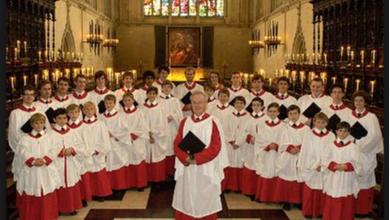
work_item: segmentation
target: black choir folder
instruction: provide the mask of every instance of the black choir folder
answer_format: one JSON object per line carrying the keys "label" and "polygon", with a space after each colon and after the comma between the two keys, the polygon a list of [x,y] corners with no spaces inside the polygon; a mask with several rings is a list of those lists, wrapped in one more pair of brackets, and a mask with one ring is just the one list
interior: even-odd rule
{"label": "black choir folder", "polygon": [[340,117],[336,114],[333,115],[333,116],[329,118],[329,120],[328,124],[327,129],[332,131],[335,132],[337,127],[337,125],[340,121],[341,123],[341,121]]}
{"label": "black choir folder", "polygon": [[192,93],[190,92],[188,92],[181,100],[183,104],[187,105],[191,103],[190,96],[191,98]]}
{"label": "black choir folder", "polygon": [[320,106],[319,108],[317,104],[313,103],[303,112],[303,115],[307,117],[308,118],[314,118],[314,117],[317,113],[321,111],[321,110]]}
{"label": "black choir folder", "polygon": [[363,137],[367,136],[368,132],[359,122],[356,122],[351,128],[351,135],[355,138],[359,140],[360,139]]}
{"label": "black choir folder", "polygon": [[178,145],[181,150],[193,156],[193,155],[202,151],[206,146],[199,138],[190,131],[189,131],[179,144],[180,145]]}
{"label": "black choir folder", "polygon": [[98,110],[100,114],[104,113],[106,110],[106,108],[103,100],[99,102],[101,103],[98,104]]}
{"label": "black choir folder", "polygon": [[33,129],[31,125],[31,124],[30,120],[27,120],[25,124],[21,127],[21,130],[25,133],[30,133]]}
{"label": "black choir folder", "polygon": [[282,104],[281,106],[280,104],[280,112],[278,118],[281,120],[283,120],[287,118],[288,116],[287,112],[287,108]]}

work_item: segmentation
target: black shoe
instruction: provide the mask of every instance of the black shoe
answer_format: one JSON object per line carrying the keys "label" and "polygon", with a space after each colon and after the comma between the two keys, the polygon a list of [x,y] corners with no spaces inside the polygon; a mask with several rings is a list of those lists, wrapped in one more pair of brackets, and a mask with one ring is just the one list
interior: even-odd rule
{"label": "black shoe", "polygon": [[74,216],[78,214],[78,213],[79,212],[75,211],[71,213],[69,213],[69,215]]}
{"label": "black shoe", "polygon": [[294,204],[294,208],[295,207],[300,210],[302,210],[302,205],[300,204]]}
{"label": "black shoe", "polygon": [[228,194],[230,193],[230,190],[224,190],[223,193]]}
{"label": "black shoe", "polygon": [[82,203],[83,207],[87,207],[88,205],[87,201],[83,200],[82,199]]}
{"label": "black shoe", "polygon": [[249,198],[252,200],[250,201],[255,201],[255,195],[249,195]]}
{"label": "black shoe", "polygon": [[305,215],[307,216],[303,216],[307,219],[312,219],[314,217],[310,215]]}
{"label": "black shoe", "polygon": [[368,215],[359,214],[355,214],[355,218],[366,218],[367,216]]}
{"label": "black shoe", "polygon": [[105,201],[104,197],[93,197],[93,200],[100,202],[104,202]]}
{"label": "black shoe", "polygon": [[283,208],[283,210],[288,211],[292,210],[291,209],[291,204],[289,203],[284,203]]}
{"label": "black shoe", "polygon": [[64,216],[64,213],[60,212],[57,214],[60,216]]}
{"label": "black shoe", "polygon": [[140,192],[144,192],[144,187],[139,188],[137,189],[139,193]]}

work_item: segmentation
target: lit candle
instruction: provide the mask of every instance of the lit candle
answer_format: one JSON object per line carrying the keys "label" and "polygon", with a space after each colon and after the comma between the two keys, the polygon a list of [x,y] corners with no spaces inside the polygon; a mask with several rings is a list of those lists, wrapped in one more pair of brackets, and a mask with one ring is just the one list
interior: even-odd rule
{"label": "lit candle", "polygon": [[69,80],[70,76],[70,69],[65,69],[66,76]]}
{"label": "lit candle", "polygon": [[27,76],[25,75],[23,76],[24,86],[26,86],[27,82]]}
{"label": "lit candle", "polygon": [[38,59],[40,62],[41,58],[41,51],[38,51]]}
{"label": "lit candle", "polygon": [[332,83],[335,84],[336,82],[337,77],[332,77]]}
{"label": "lit candle", "polygon": [[269,78],[269,86],[271,89],[272,85],[272,78]]}
{"label": "lit candle", "polygon": [[292,71],[291,75],[292,74],[292,76],[290,77],[292,77],[294,84],[296,81],[296,71]]}
{"label": "lit candle", "polygon": [[35,85],[37,86],[38,84],[38,75],[36,73],[34,76]]}
{"label": "lit candle", "polygon": [[85,58],[84,57],[83,53],[81,53],[81,59]]}
{"label": "lit candle", "polygon": [[44,51],[44,59],[46,60],[48,56],[48,52],[46,51]]}
{"label": "lit candle", "polygon": [[119,83],[119,77],[120,73],[118,72],[114,73],[116,74],[116,84],[118,87]]}
{"label": "lit candle", "polygon": [[16,61],[17,60],[17,56],[18,50],[16,47],[14,50],[14,60]]}
{"label": "lit candle", "polygon": [[344,78],[344,88],[347,92],[348,84],[348,78]]}
{"label": "lit candle", "polygon": [[312,81],[315,77],[315,73],[313,72],[311,72],[310,75],[310,81]]}
{"label": "lit candle", "polygon": [[314,64],[315,62],[315,53],[312,53],[311,58],[312,63]]}
{"label": "lit candle", "polygon": [[198,58],[197,61],[197,66],[200,67],[200,58]]}
{"label": "lit candle", "polygon": [[349,46],[347,46],[347,56],[349,56],[350,55],[350,51],[351,47]]}
{"label": "lit candle", "polygon": [[306,72],[302,71],[300,73],[300,80],[303,85],[305,78],[305,73]]}
{"label": "lit candle", "polygon": [[372,63],[375,64],[376,56],[376,50],[372,50],[371,54],[372,52]]}
{"label": "lit candle", "polygon": [[321,75],[321,78],[324,84],[326,85],[327,83],[327,73],[325,72],[323,72],[319,75]]}
{"label": "lit candle", "polygon": [[244,82],[246,86],[248,83],[248,79],[249,75],[250,74],[246,73],[244,75]]}
{"label": "lit candle", "polygon": [[57,82],[59,78],[60,74],[60,73],[57,69],[55,72],[55,82]]}
{"label": "lit candle", "polygon": [[17,40],[17,48],[19,52],[20,50],[20,44],[21,44],[20,40]]}
{"label": "lit candle", "polygon": [[66,53],[64,52],[62,54],[64,60],[66,56]]}
{"label": "lit candle", "polygon": [[27,55],[27,41],[24,41],[24,51]]}
{"label": "lit candle", "polygon": [[340,57],[341,62],[343,59],[344,48],[345,47],[341,46],[340,55],[341,59]]}
{"label": "lit candle", "polygon": [[305,58],[305,54],[303,52],[301,55],[301,60],[302,58],[301,62],[303,63]]}
{"label": "lit candle", "polygon": [[356,91],[359,90],[360,80],[361,79],[357,79],[356,82]]}
{"label": "lit candle", "polygon": [[327,63],[327,55],[328,54],[324,53],[324,61],[326,65]]}
{"label": "lit candle", "polygon": [[74,60],[75,55],[73,51],[71,54],[72,60]]}
{"label": "lit candle", "polygon": [[355,61],[354,60],[354,51],[351,51],[351,62]]}
{"label": "lit candle", "polygon": [[11,83],[11,88],[14,89],[14,77],[10,77]]}
{"label": "lit candle", "polygon": [[361,63],[363,64],[364,63],[365,55],[365,51],[363,50],[362,49],[360,53],[361,57]]}
{"label": "lit candle", "polygon": [[297,54],[297,63],[300,63],[300,54]]}
{"label": "lit candle", "polygon": [[375,94],[374,93],[375,87],[375,80],[371,81],[370,80],[371,90],[371,95]]}

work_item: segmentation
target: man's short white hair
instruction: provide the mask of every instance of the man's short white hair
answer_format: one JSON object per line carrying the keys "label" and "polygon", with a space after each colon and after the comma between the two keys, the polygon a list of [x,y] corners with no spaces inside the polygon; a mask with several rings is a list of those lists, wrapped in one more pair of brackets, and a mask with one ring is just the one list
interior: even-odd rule
{"label": "man's short white hair", "polygon": [[190,97],[191,103],[192,101],[194,96],[197,95],[202,95],[203,96],[206,103],[207,103],[208,99],[208,97],[205,93],[200,91],[195,91],[197,92],[192,93]]}

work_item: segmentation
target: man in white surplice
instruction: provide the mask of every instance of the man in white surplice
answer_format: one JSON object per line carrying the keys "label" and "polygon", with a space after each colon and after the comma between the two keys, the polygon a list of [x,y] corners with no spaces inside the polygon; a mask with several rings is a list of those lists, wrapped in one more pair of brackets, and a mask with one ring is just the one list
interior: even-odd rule
{"label": "man in white surplice", "polygon": [[[224,177],[223,169],[228,165],[226,150],[224,139],[223,129],[218,119],[206,113],[207,97],[203,92],[194,92],[191,97],[191,103],[194,114],[183,119],[180,124],[177,135],[174,142],[174,149],[177,157],[175,163],[176,172],[175,173],[176,186],[175,187],[172,206],[176,210],[175,217],[176,220],[184,220],[203,219],[212,220],[217,219],[217,212],[222,211],[222,206],[220,197],[221,191],[221,182]],[[185,152],[179,148],[179,144],[189,131],[198,137],[206,146],[202,152],[194,154],[193,159]]]}

